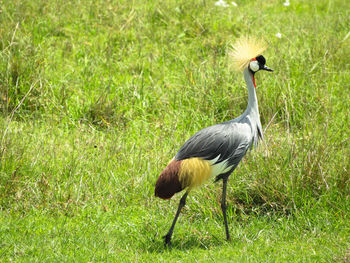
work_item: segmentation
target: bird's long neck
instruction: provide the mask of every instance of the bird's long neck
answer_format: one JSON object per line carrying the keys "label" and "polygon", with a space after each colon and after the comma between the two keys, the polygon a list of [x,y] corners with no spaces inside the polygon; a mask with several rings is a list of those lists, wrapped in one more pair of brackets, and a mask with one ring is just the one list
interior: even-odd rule
{"label": "bird's long neck", "polygon": [[243,73],[244,74],[244,78],[247,86],[248,92],[248,105],[246,110],[245,113],[250,115],[255,119],[259,120],[260,123],[258,104],[256,93],[256,88],[254,76],[248,68],[246,68]]}
{"label": "bird's long neck", "polygon": [[249,116],[251,121],[252,121],[253,126],[252,127],[254,130],[254,142],[256,146],[259,136],[262,140],[263,138],[263,133],[259,114],[257,97],[256,94],[256,86],[254,76],[252,72],[247,68],[246,68],[243,73],[244,73],[244,77],[247,85],[248,93],[248,105],[246,110],[243,114],[243,116]]}

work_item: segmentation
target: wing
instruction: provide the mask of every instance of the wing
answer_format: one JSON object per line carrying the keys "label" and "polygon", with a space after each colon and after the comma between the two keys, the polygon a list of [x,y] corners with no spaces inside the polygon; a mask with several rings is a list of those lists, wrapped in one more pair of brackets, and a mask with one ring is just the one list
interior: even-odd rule
{"label": "wing", "polygon": [[181,148],[176,155],[174,159],[182,160],[194,157],[199,157],[206,160],[211,161],[212,165],[220,163],[224,164],[226,168],[220,170],[225,172],[227,167],[234,170],[251,145],[252,141],[252,132],[250,126],[246,123],[226,122],[220,124],[208,127],[201,130],[192,136]]}

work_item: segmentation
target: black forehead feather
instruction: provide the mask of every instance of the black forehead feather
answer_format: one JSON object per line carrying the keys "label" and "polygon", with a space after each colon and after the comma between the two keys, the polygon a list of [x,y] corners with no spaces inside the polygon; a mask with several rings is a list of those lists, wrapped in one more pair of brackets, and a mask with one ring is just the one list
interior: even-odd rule
{"label": "black forehead feather", "polygon": [[265,65],[266,61],[266,59],[261,55],[260,55],[256,57],[256,60],[260,63],[258,64]]}

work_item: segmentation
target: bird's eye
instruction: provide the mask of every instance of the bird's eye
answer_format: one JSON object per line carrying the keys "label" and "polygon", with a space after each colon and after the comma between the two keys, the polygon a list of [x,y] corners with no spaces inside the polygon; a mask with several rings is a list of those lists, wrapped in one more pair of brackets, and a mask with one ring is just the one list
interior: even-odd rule
{"label": "bird's eye", "polygon": [[257,72],[259,70],[259,66],[258,61],[254,60],[255,61],[251,61],[249,65],[250,69],[254,72]]}

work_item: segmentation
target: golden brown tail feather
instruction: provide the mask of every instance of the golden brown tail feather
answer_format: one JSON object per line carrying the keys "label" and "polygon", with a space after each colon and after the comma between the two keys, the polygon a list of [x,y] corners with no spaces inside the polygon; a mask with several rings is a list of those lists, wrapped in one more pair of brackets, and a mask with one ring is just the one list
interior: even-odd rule
{"label": "golden brown tail feather", "polygon": [[164,199],[170,199],[174,194],[183,190],[182,186],[179,180],[179,175],[181,164],[182,161],[178,161],[174,159],[173,159],[163,171],[160,175],[156,183],[155,190],[155,196]]}

